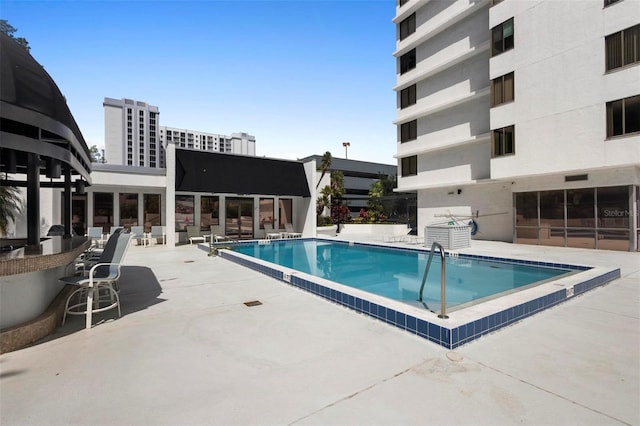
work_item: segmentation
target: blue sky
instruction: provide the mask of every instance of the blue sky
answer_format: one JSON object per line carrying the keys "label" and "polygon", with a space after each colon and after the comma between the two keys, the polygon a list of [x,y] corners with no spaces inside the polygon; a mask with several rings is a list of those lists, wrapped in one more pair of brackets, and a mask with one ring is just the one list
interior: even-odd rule
{"label": "blue sky", "polygon": [[320,0],[258,1],[0,1],[0,16],[18,30],[14,35],[29,40],[33,57],[42,64],[59,86],[89,146],[104,144],[104,114],[102,104],[104,97],[137,99],[159,107],[161,125],[224,134],[242,131],[255,135],[257,156],[293,159],[329,151],[336,157],[345,157],[342,141],[349,141],[348,158],[395,165],[396,129],[392,123],[396,114],[396,101],[392,88],[396,81],[394,57],[395,27],[391,21],[395,12],[395,0],[339,1]]}

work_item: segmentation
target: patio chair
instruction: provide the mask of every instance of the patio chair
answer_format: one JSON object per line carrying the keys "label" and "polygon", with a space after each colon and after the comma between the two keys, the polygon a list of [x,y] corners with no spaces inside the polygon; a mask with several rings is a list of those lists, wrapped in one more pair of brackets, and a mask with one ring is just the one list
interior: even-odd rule
{"label": "patio chair", "polygon": [[98,246],[98,247],[102,246],[105,241],[103,238],[103,228],[101,227],[89,227],[86,236],[91,239],[91,245],[94,246]]}
{"label": "patio chair", "polygon": [[200,227],[195,225],[189,225],[191,226],[187,226],[187,237],[189,240],[189,244],[193,244],[194,241],[197,241],[206,242],[206,238],[205,236],[200,234]]}
{"label": "patio chair", "polygon": [[268,222],[264,222],[264,227],[267,239],[279,239],[283,237],[283,234],[280,232],[275,232],[272,223]]}
{"label": "patio chair", "polygon": [[227,237],[224,233],[221,226],[219,225],[211,225],[210,228],[211,233],[209,237],[211,243],[216,243],[220,242],[231,241],[231,238]]}
{"label": "patio chair", "polygon": [[137,245],[146,245],[146,239],[147,241],[144,231],[144,227],[142,226],[132,226],[131,229],[131,234],[133,235],[132,240],[135,240]]}
{"label": "patio chair", "polygon": [[88,273],[88,270],[96,263],[97,263],[104,252],[108,248],[111,253],[113,253],[118,235],[124,231],[124,228],[118,228],[109,237],[106,241],[106,243],[103,248],[93,246],[86,250],[79,258],[76,265],[76,271]]}
{"label": "patio chair", "polygon": [[166,244],[166,238],[165,227],[163,226],[152,226],[151,228],[151,232],[149,236],[149,242],[157,242],[159,238],[162,238],[162,245]]}
{"label": "patio chair", "polygon": [[295,232],[292,224],[290,223],[285,223],[285,228],[286,232],[283,234],[285,239],[286,238],[299,238],[303,235],[299,232]]}
{"label": "patio chair", "polygon": [[86,315],[85,328],[92,328],[92,315],[95,313],[117,308],[119,318],[121,315],[120,304],[117,292],[118,288],[117,282],[120,276],[121,265],[133,236],[131,233],[122,232],[114,235],[108,242],[98,262],[91,267],[88,276],[78,275],[60,278],[60,282],[80,287],[71,293],[66,302],[62,323],[64,325],[67,315]]}

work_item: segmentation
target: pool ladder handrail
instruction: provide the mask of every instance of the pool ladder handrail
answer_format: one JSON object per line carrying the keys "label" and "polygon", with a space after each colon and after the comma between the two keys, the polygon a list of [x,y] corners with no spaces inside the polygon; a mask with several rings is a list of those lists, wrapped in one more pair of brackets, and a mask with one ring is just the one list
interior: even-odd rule
{"label": "pool ladder handrail", "polygon": [[418,301],[422,302],[423,299],[422,294],[433,257],[436,248],[438,248],[440,254],[441,260],[441,312],[437,317],[444,319],[450,318],[446,314],[446,271],[445,254],[444,249],[442,245],[435,241],[432,244],[430,253],[423,277],[421,285],[419,292],[419,297]]}

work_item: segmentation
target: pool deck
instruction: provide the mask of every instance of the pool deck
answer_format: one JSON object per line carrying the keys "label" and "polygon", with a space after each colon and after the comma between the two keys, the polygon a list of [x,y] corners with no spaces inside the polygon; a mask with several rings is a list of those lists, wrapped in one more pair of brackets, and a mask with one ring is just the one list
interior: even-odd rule
{"label": "pool deck", "polygon": [[[621,268],[621,278],[451,351],[435,344],[218,257],[209,257],[195,246],[130,248],[121,280],[122,319],[106,320],[85,331],[83,317],[73,317],[50,337],[30,347],[0,356],[0,425],[34,424],[225,425],[284,425],[517,424],[640,425],[640,253],[597,251],[474,241],[466,253]],[[249,308],[243,302],[258,300],[263,304]],[[97,318],[113,318],[113,311],[99,314]]]}

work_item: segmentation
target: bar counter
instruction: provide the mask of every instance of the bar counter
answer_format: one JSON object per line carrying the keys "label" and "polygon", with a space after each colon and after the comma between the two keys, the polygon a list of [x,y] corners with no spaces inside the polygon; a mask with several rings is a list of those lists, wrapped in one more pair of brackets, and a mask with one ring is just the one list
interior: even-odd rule
{"label": "bar counter", "polygon": [[[42,240],[40,246],[26,246],[7,251],[0,251],[0,353],[16,350],[52,333],[61,319],[61,303],[63,308],[68,290],[58,279],[73,272],[69,267],[78,256],[90,246],[90,240],[85,237],[64,238],[59,236],[53,236]],[[26,243],[26,240],[14,239],[1,239],[0,247],[12,246],[16,247]]]}

